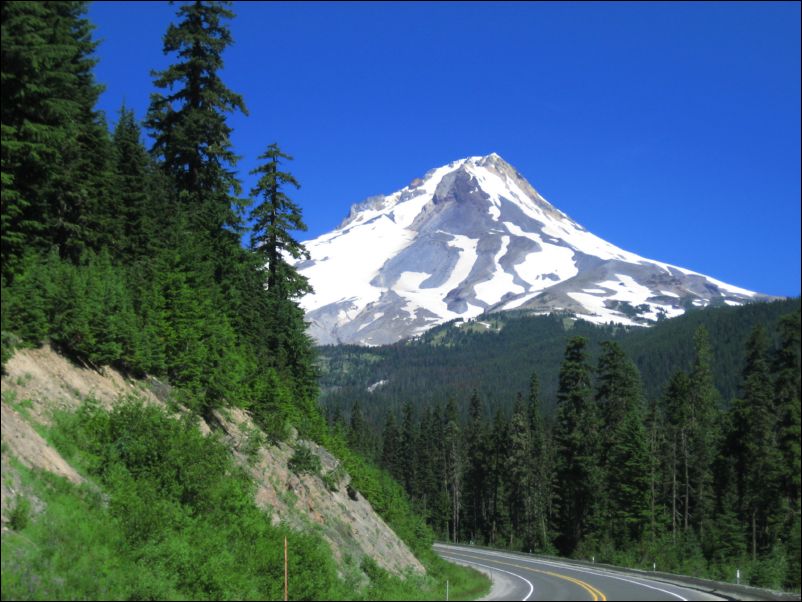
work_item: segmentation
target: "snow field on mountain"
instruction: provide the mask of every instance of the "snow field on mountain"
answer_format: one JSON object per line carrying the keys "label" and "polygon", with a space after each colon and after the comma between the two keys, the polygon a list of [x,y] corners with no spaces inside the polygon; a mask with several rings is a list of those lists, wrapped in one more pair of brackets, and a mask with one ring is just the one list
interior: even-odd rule
{"label": "snow field on mountain", "polygon": [[501,247],[494,257],[495,271],[489,280],[483,281],[474,285],[474,290],[478,299],[490,305],[496,304],[507,294],[512,293],[517,294],[524,293],[525,289],[514,281],[514,276],[503,269],[500,263],[501,259],[506,255],[510,241],[510,237],[506,235],[502,237],[502,243]]}
{"label": "snow field on mountain", "polygon": [[311,244],[307,246],[314,264],[303,271],[315,289],[314,295],[307,295],[301,302],[305,310],[352,298],[356,306],[362,307],[379,299],[382,290],[369,284],[388,257],[406,247],[414,237],[414,233],[399,227],[385,215],[379,215],[372,222],[351,227],[347,235],[335,237],[322,244]]}
{"label": "snow field on mountain", "polygon": [[[514,268],[520,278],[529,284],[528,292],[539,292],[553,285],[573,277],[579,273],[574,260],[574,252],[569,248],[545,242],[538,234],[526,232],[512,222],[502,222],[508,231],[513,235],[534,240],[540,247],[540,251],[529,253],[522,263],[516,264]],[[557,278],[545,278],[546,275],[552,275]]]}
{"label": "snow field on mountain", "polygon": [[495,154],[462,159],[430,171],[406,187],[390,195],[371,197],[354,207],[338,229],[305,243],[312,259],[299,265],[316,291],[302,300],[313,336],[328,343],[353,342],[376,345],[419,334],[435,325],[457,318],[471,319],[485,312],[523,308],[541,313],[569,310],[587,320],[642,326],[659,319],[681,315],[689,303],[701,308],[713,302],[737,305],[757,295],[690,270],[629,253],[591,233],[546,201],[517,171]]}

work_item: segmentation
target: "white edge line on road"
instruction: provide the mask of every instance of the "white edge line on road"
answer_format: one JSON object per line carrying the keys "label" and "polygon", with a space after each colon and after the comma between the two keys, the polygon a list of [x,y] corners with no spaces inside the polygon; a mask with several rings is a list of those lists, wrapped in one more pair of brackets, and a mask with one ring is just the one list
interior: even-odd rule
{"label": "white edge line on road", "polygon": [[[616,575],[612,572],[598,569],[594,570],[579,568],[573,565],[530,558],[524,556],[512,555],[494,551],[480,550],[490,552],[488,555],[498,556],[509,559],[513,559],[531,563],[532,564],[536,563],[559,568],[565,568],[579,572],[616,579],[665,593],[675,597],[684,602],[687,602],[687,599],[674,592],[644,583]],[[471,548],[456,548],[459,549],[478,551]]]}
{"label": "white edge line on road", "polygon": [[473,561],[465,560],[462,558],[451,558],[454,560],[461,562],[478,566],[494,571],[505,573],[521,579],[526,582],[529,586],[529,591],[526,596],[522,600],[522,602],[528,601],[534,590],[534,586],[529,580],[522,576],[499,568],[486,565]]}

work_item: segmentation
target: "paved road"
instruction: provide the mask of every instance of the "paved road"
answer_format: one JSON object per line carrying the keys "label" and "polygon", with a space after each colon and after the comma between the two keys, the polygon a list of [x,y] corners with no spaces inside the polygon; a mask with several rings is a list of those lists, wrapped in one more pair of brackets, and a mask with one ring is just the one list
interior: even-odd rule
{"label": "paved road", "polygon": [[459,546],[437,544],[433,547],[437,553],[449,560],[474,567],[492,575],[494,586],[487,600],[591,600],[595,601],[618,600],[645,601],[660,600],[722,600],[707,593],[610,570],[566,564],[552,560],[544,560],[523,555]]}

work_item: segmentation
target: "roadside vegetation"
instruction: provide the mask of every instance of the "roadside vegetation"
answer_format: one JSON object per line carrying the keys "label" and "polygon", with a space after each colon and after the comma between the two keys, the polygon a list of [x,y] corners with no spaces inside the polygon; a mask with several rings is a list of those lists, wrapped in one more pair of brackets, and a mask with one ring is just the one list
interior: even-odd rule
{"label": "roadside vegetation", "polygon": [[480,595],[488,589],[487,578],[430,556],[423,558],[430,571],[424,576],[395,577],[366,559],[361,566],[335,564],[329,545],[314,533],[302,533],[270,524],[270,516],[255,506],[252,481],[233,460],[230,450],[213,436],[202,435],[192,414],[181,417],[131,399],[109,411],[87,401],[76,412],[59,414],[47,434],[65,458],[89,479],[79,487],[57,476],[15,465],[28,491],[43,502],[43,509],[34,515],[27,497],[19,497],[2,544],[2,599],[143,599],[254,600],[283,598],[283,540],[288,538],[290,599],[398,599],[437,600],[447,578],[455,595]]}
{"label": "roadside vegetation", "polygon": [[[180,421],[157,409],[127,402],[109,413],[88,403],[73,415],[62,415],[47,434],[89,480],[82,488],[17,465],[16,469],[43,506],[35,511],[24,497],[18,498],[2,541],[2,599],[281,599],[283,595],[283,538],[290,540],[291,599],[439,599],[439,578],[448,574],[454,586],[477,592],[485,578],[467,569],[447,567],[426,549],[433,536],[424,522],[415,519],[404,492],[396,486],[389,497],[371,485],[392,480],[353,453],[348,462],[367,497],[416,550],[423,550],[430,576],[397,578],[374,566],[339,566],[319,536],[275,528],[253,502],[253,487],[221,442],[201,435],[195,425],[215,410],[232,406],[246,409],[271,442],[285,439],[294,428],[306,439],[336,445],[319,409],[315,354],[298,301],[310,288],[286,258],[306,255],[295,236],[306,229],[299,208],[287,192],[299,185],[286,166],[291,157],[265,139],[254,189],[243,195],[228,116],[247,112],[244,100],[221,80],[224,50],[233,42],[227,23],[234,15],[228,2],[191,2],[178,5],[176,23],[167,25],[162,47],[172,64],[155,73],[148,114],[138,117],[123,104],[112,129],[95,106],[103,86],[94,79],[95,42],[84,2],[8,2],[2,4],[2,311],[0,323],[3,365],[17,348],[47,343],[85,367],[113,366],[131,377],[155,376],[171,386],[177,403],[191,413]],[[298,470],[315,470],[308,457],[298,456]],[[143,144],[143,126],[153,144]]]}

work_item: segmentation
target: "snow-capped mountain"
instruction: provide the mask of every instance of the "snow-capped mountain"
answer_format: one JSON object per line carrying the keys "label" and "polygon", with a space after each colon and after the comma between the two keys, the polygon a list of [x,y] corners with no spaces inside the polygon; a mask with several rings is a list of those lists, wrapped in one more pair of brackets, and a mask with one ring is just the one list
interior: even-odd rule
{"label": "snow-capped mountain", "polygon": [[311,257],[297,265],[316,291],[302,299],[311,334],[320,344],[354,343],[374,345],[394,342],[455,318],[469,319],[488,311],[523,309],[538,313],[568,311],[590,321],[645,325],[662,318],[680,315],[689,307],[723,303],[735,305],[765,297],[683,268],[647,259],[623,250],[595,236],[546,201],[513,167],[496,154],[462,159],[433,170],[392,195],[372,197],[352,207],[349,215],[336,230],[304,243]]}

